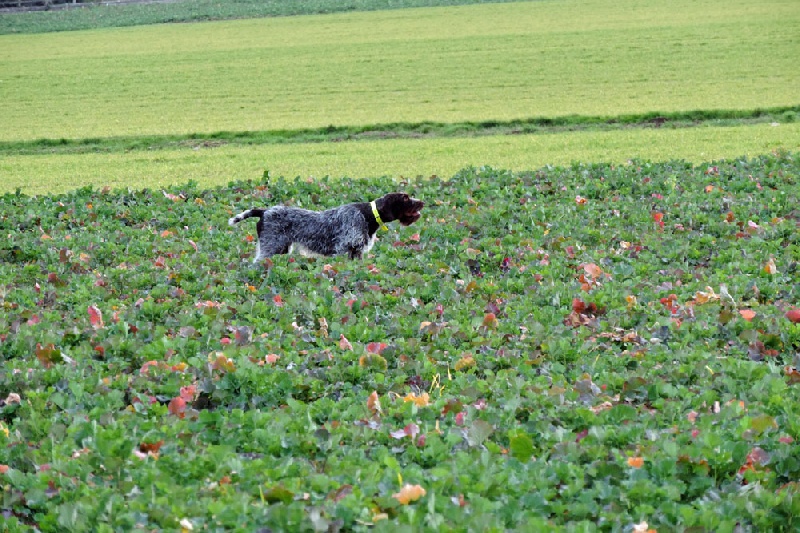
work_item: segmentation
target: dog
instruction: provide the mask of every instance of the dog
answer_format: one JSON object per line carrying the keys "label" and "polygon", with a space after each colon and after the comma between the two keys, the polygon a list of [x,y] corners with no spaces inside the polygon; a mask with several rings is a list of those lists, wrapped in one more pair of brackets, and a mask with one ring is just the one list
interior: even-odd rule
{"label": "dog", "polygon": [[285,254],[295,251],[308,256],[329,256],[345,254],[352,259],[359,259],[373,247],[379,227],[388,230],[385,224],[397,220],[402,225],[407,226],[417,221],[424,203],[404,193],[391,193],[371,202],[351,203],[321,212],[286,206],[276,206],[266,209],[249,209],[230,218],[228,224],[232,226],[248,218],[257,217],[257,249],[254,263],[277,254]]}

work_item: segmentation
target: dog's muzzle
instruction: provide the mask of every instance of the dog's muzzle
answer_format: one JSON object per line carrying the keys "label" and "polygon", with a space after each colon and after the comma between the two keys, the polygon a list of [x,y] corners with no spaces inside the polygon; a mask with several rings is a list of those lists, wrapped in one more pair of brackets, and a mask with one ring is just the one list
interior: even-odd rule
{"label": "dog's muzzle", "polygon": [[420,210],[424,207],[424,202],[414,199],[410,208],[404,213],[398,219],[401,225],[407,226],[412,224],[418,220],[421,216]]}

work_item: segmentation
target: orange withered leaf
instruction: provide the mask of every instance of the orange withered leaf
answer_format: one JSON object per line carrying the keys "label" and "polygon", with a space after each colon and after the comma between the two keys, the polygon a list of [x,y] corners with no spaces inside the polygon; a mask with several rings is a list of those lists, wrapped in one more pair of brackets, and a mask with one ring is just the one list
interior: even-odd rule
{"label": "orange withered leaf", "polygon": [[583,264],[582,266],[587,275],[591,276],[594,279],[601,277],[604,273],[602,269],[598,265],[594,263],[589,263],[587,264]]}
{"label": "orange withered leaf", "polygon": [[784,373],[788,378],[790,384],[796,384],[800,383],[800,372],[794,367],[788,365],[784,367]]}
{"label": "orange withered leaf", "polygon": [[149,361],[145,362],[142,366],[139,371],[140,375],[145,376],[149,374],[149,370],[152,366],[157,368],[166,366],[166,363],[160,362],[153,360]]}
{"label": "orange withered leaf", "polygon": [[663,213],[657,212],[652,213],[652,215],[654,221],[659,227],[663,229],[664,228]]}
{"label": "orange withered leaf", "polygon": [[186,407],[186,403],[184,399],[179,396],[174,398],[170,401],[168,405],[168,409],[169,413],[184,419]]}
{"label": "orange withered leaf", "polygon": [[45,368],[50,368],[54,363],[61,362],[63,359],[60,349],[56,348],[52,342],[44,346],[37,342],[35,353],[37,358]]}
{"label": "orange withered leaf", "polygon": [[426,391],[420,395],[412,393],[407,394],[404,398],[404,402],[413,402],[416,406],[421,407],[428,406],[430,402],[429,395]]}
{"label": "orange withered leaf", "polygon": [[469,354],[464,354],[456,363],[454,367],[455,371],[460,371],[468,369],[476,366],[476,362],[473,356]]}
{"label": "orange withered leaf", "polygon": [[705,292],[701,291],[697,291],[694,298],[696,304],[701,305],[713,301],[719,300],[720,296],[715,293],[713,289],[708,285]]}
{"label": "orange withered leaf", "polygon": [[197,391],[195,385],[189,385],[180,388],[180,396],[184,401],[189,402],[193,401]]}
{"label": "orange withered leaf", "polygon": [[379,416],[382,412],[382,411],[377,391],[373,391],[368,398],[367,403],[367,407],[370,412],[373,416]]}
{"label": "orange withered leaf", "polygon": [[217,352],[216,357],[212,359],[212,355],[209,355],[209,360],[211,364],[213,370],[219,370],[225,372],[232,372],[236,369],[234,361],[221,353]]}
{"label": "orange withered leaf", "polygon": [[340,349],[344,350],[348,350],[352,351],[353,350],[353,346],[352,345],[349,341],[344,335],[345,334],[340,334],[340,338],[339,345]]}
{"label": "orange withered leaf", "polygon": [[644,459],[641,457],[629,457],[627,461],[627,464],[632,467],[637,469],[642,467],[644,463]]}
{"label": "orange withered leaf", "polygon": [[405,484],[400,490],[400,491],[392,495],[396,499],[403,505],[407,505],[418,500],[426,494],[425,489],[418,485]]}
{"label": "orange withered leaf", "polygon": [[152,453],[157,454],[160,448],[164,444],[164,440],[160,440],[154,443],[146,442],[141,442],[139,445],[139,451],[143,453]]}
{"label": "orange withered leaf", "polygon": [[741,475],[748,471],[756,471],[758,467],[762,467],[770,462],[770,455],[760,447],[756,446],[750,451],[746,457],[745,462],[737,472]]}
{"label": "orange withered leaf", "polygon": [[89,305],[87,308],[91,325],[95,329],[102,329],[104,326],[104,324],[101,311],[97,307],[93,305]]}
{"label": "orange withered leaf", "polygon": [[385,343],[376,342],[372,342],[367,344],[366,349],[367,352],[373,354],[380,354],[389,346]]}
{"label": "orange withered leaf", "polygon": [[795,324],[800,323],[800,309],[794,309],[787,312],[786,312],[785,316],[790,322],[795,323]]}
{"label": "orange withered leaf", "polygon": [[162,194],[168,199],[174,202],[178,202],[184,200],[185,198],[184,194],[176,195],[172,194],[162,190]]}
{"label": "orange withered leaf", "polygon": [[747,321],[752,321],[752,319],[756,316],[756,312],[749,309],[741,309],[743,310],[739,310],[740,315]]}

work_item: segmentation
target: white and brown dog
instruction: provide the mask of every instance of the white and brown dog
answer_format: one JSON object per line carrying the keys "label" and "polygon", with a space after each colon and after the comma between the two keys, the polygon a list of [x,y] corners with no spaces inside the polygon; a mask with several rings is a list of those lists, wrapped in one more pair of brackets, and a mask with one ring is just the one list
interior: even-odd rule
{"label": "white and brown dog", "polygon": [[404,193],[390,193],[372,202],[353,203],[320,212],[285,206],[277,206],[266,209],[249,209],[229,219],[229,224],[234,225],[247,218],[258,217],[257,227],[258,241],[255,262],[276,254],[285,254],[295,250],[304,255],[316,255],[329,256],[346,253],[352,259],[361,258],[375,243],[377,230],[389,222],[397,220],[406,227],[418,220],[424,203]]}

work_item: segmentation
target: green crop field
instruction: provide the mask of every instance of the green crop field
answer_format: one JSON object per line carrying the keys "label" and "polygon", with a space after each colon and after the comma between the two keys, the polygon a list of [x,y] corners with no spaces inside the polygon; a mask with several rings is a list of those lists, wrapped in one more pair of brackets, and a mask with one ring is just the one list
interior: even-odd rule
{"label": "green crop field", "polygon": [[800,159],[787,154],[710,165],[681,163],[561,166],[519,173],[474,168],[443,179],[418,180],[405,189],[426,202],[422,219],[406,229],[393,224],[362,263],[335,256],[319,260],[282,256],[253,266],[253,221],[229,228],[229,215],[269,201],[322,210],[344,201],[375,198],[396,187],[392,179],[253,181],[210,190],[185,185],[164,190],[112,191],[84,188],[59,196],[0,195],[0,475],[3,528],[10,531],[250,531],[635,531],[797,531],[800,512],[800,357],[800,287],[797,283],[800,255]]}
{"label": "green crop field", "polygon": [[767,2],[738,1],[618,2],[569,0],[480,5],[129,28],[0,37],[0,99],[0,140],[79,138],[260,130],[427,121],[504,120],[539,116],[590,115],[772,107],[798,104],[800,12],[794,0]]}

